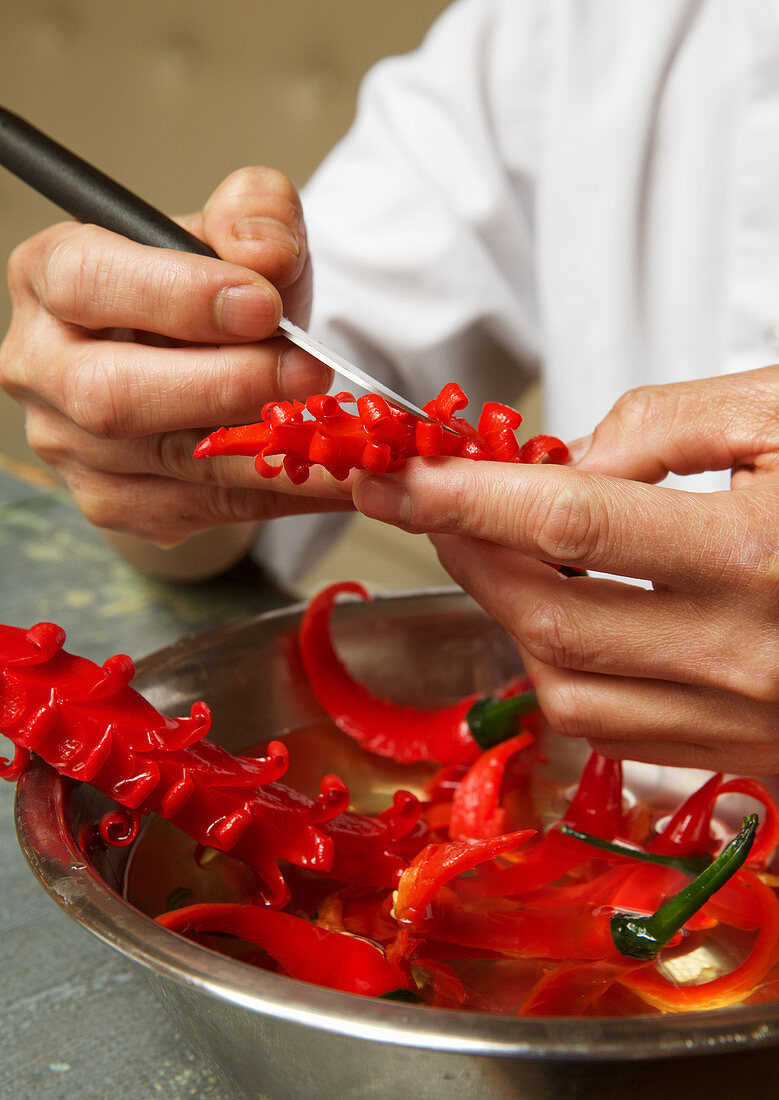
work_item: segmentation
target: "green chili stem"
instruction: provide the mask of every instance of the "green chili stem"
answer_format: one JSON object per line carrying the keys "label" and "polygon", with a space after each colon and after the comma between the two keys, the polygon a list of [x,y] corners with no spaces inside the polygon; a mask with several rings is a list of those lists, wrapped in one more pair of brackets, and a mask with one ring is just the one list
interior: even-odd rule
{"label": "green chili stem", "polygon": [[487,696],[478,699],[467,712],[466,719],[473,738],[484,751],[516,735],[518,727],[518,719],[534,711],[539,707],[535,691],[531,690],[503,699]]}
{"label": "green chili stem", "polygon": [[639,861],[672,868],[678,870],[692,878],[698,875],[712,863],[713,858],[709,853],[687,856],[676,856],[656,854],[635,849],[625,845],[608,841],[581,831],[565,823],[558,825],[558,831],[599,849]]}
{"label": "green chili stem", "polygon": [[710,865],[691,882],[650,916],[642,917],[622,913],[611,916],[610,925],[612,939],[618,951],[628,957],[645,960],[655,957],[683,926],[733,875],[744,863],[753,844],[758,824],[758,815],[753,814],[744,818],[741,830]]}

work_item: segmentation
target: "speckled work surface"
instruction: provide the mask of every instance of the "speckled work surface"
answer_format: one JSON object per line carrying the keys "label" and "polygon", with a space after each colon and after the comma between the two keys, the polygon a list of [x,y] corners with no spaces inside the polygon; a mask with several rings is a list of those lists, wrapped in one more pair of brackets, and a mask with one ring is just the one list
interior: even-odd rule
{"label": "speckled work surface", "polygon": [[[13,785],[0,782],[0,1097],[4,1100],[52,1100],[56,1098],[144,1100],[158,1096],[171,1100],[187,1097],[232,1100],[238,1095],[225,1085],[178,1034],[139,970],[74,923],[45,894],[32,875],[18,847],[13,824]],[[60,623],[68,632],[67,648],[100,661],[116,652],[125,652],[137,659],[188,634],[269,609],[283,602],[282,595],[244,570],[209,584],[178,586],[149,581],[117,559],[61,492],[34,484],[20,472],[0,466],[0,621],[24,627],[42,619]],[[7,755],[6,744],[0,737],[0,754]]]}

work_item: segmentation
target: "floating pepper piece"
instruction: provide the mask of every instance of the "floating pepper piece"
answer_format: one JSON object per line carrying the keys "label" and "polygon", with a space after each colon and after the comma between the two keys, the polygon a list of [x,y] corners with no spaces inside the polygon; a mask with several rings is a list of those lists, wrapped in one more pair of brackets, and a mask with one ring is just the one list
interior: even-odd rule
{"label": "floating pepper piece", "polygon": [[[487,729],[486,744],[514,736],[517,718],[537,710],[535,692],[521,692],[507,700],[487,699],[476,692],[453,704],[437,708],[416,708],[377,698],[352,678],[334,651],[329,625],[331,613],[339,594],[353,594],[367,601],[370,597],[363,585],[345,580],[328,586],[311,599],[302,618],[298,634],[300,656],[310,685],[319,702],[338,727],[371,752],[404,763],[427,761],[442,763],[475,758],[483,747],[477,737],[479,728]],[[489,720],[489,706],[500,709],[501,729],[497,734]],[[479,727],[471,727],[469,719],[472,712],[478,712]],[[513,711],[509,722],[505,710]]]}
{"label": "floating pepper piece", "polygon": [[[219,429],[202,440],[194,450],[194,458],[234,455],[254,456],[257,472],[266,479],[278,476],[283,469],[294,484],[306,482],[312,465],[322,465],[335,479],[344,480],[352,470],[367,469],[379,474],[401,470],[409,457],[455,456],[478,460],[536,463],[546,460],[558,463],[566,462],[569,450],[559,438],[545,435],[535,436],[520,447],[514,434],[523,419],[517,411],[496,401],[484,404],[476,429],[456,413],[468,405],[468,398],[457,384],[449,382],[423,410],[436,422],[423,421],[387,403],[381,395],[371,394],[356,399],[349,393],[311,395],[304,404],[298,401],[275,401],[264,405],[258,423]],[[357,413],[348,412],[343,405],[356,403]],[[281,463],[273,466],[265,460],[281,456]]]}

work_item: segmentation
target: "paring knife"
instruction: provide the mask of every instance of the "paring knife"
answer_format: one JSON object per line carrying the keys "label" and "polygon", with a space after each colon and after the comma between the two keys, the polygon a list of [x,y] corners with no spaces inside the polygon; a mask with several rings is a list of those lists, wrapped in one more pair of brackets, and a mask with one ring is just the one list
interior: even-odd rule
{"label": "paring knife", "polygon": [[[155,208],[12,112],[0,107],[0,163],[77,220],[95,224],[142,244],[187,252],[219,259],[215,251]],[[381,394],[392,404],[424,421],[433,422],[424,411],[322,343],[286,318],[281,318],[279,332],[341,376],[369,392]]]}

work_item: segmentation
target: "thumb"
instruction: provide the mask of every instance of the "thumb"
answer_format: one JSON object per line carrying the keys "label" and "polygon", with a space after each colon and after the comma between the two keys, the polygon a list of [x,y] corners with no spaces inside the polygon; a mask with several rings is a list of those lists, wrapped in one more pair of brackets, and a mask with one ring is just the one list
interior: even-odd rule
{"label": "thumb", "polygon": [[705,471],[759,466],[776,469],[779,465],[779,364],[752,371],[715,378],[635,389],[622,396],[595,430],[590,441],[582,440],[571,445],[578,470],[655,483],[661,481],[670,472],[683,475]]}
{"label": "thumb", "polygon": [[299,279],[307,260],[307,252],[301,202],[294,185],[282,172],[269,168],[252,167],[236,170],[220,184],[207,201],[199,219],[199,233],[224,260],[241,265],[261,274],[279,289],[288,287]]}

